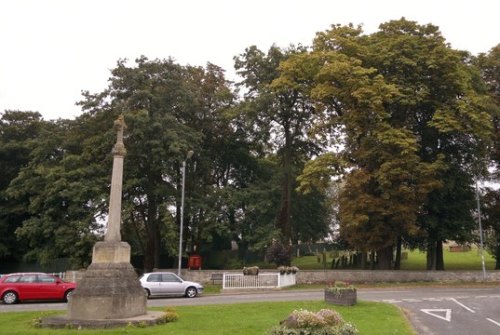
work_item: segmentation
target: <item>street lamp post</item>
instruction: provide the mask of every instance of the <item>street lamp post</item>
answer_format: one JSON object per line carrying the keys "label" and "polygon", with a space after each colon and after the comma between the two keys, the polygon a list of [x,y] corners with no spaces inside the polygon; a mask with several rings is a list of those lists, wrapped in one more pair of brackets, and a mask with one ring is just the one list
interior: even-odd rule
{"label": "street lamp post", "polygon": [[187,152],[186,158],[182,163],[182,178],[181,205],[180,222],[179,245],[178,268],[178,273],[176,273],[180,276],[181,274],[182,256],[182,252],[183,230],[183,225],[184,209],[185,187],[186,162],[188,159],[192,157],[193,153],[191,150]]}
{"label": "street lamp post", "polygon": [[476,177],[476,199],[477,203],[478,221],[479,228],[480,242],[480,251],[482,267],[483,277],[483,281],[487,280],[486,279],[486,270],[485,266],[484,253],[483,248],[484,250],[483,241],[483,232],[481,218],[480,198],[478,180]]}

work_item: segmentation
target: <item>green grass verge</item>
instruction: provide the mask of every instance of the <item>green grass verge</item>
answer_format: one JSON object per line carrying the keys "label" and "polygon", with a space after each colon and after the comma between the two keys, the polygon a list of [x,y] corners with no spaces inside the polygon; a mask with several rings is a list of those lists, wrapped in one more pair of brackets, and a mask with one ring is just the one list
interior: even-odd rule
{"label": "green grass verge", "polygon": [[[481,256],[477,248],[473,248],[469,251],[463,252],[451,252],[448,250],[444,250],[444,264],[445,270],[467,270],[471,271],[476,270],[482,270]],[[426,270],[426,253],[419,251],[408,251],[408,259],[401,262],[401,270]],[[495,264],[495,259],[490,254],[484,251],[485,266],[487,270],[494,270]]]}
{"label": "green grass verge", "polygon": [[[451,252],[447,249],[444,250],[444,260],[445,270],[470,270],[482,270],[481,257],[477,248],[473,248],[469,251],[463,252]],[[323,264],[321,259],[318,263],[318,256],[307,256],[297,257],[293,259],[292,264],[302,270],[311,270],[330,269],[332,259],[331,255],[327,255],[326,264]],[[405,270],[426,271],[426,253],[416,250],[413,251],[405,250],[408,254],[408,258],[401,261],[401,270]],[[490,254],[484,251],[485,266],[487,270],[494,270],[495,264],[495,260]]]}
{"label": "green grass verge", "polygon": [[363,335],[387,335],[392,334],[411,335],[415,334],[402,312],[397,306],[388,304],[362,301],[352,307],[338,306],[333,306],[321,301],[303,301],[299,302],[279,302],[197,306],[180,306],[175,308],[179,316],[178,321],[166,324],[143,328],[130,326],[104,330],[83,330],[35,328],[33,325],[38,318],[62,313],[60,312],[42,312],[0,313],[1,334],[6,335],[21,334],[25,335],[38,334],[44,335],[83,334],[129,334],[133,335],[146,334],[163,334],[190,335],[194,334],[213,335],[243,335],[264,334],[271,328],[287,317],[289,313],[295,309],[306,309],[312,311],[318,311],[323,308],[334,309],[341,313],[345,320],[353,323]]}

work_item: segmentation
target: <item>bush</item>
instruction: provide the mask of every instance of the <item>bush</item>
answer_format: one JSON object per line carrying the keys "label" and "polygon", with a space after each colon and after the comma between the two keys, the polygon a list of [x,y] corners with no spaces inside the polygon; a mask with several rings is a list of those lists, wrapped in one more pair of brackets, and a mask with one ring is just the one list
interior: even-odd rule
{"label": "bush", "polygon": [[299,268],[295,266],[287,267],[289,266],[280,266],[276,269],[281,273],[279,274],[296,274],[299,270]]}
{"label": "bush", "polygon": [[280,322],[280,326],[273,327],[268,333],[270,335],[357,335],[359,332],[355,326],[350,323],[346,323],[338,312],[330,309],[323,309],[316,313],[306,310],[300,309],[302,310],[294,310],[288,317],[288,318]]}
{"label": "bush", "polygon": [[271,246],[266,250],[266,257],[268,261],[268,262],[275,263],[277,267],[278,266],[284,265],[288,267],[291,263],[291,256],[289,247],[283,245],[282,243],[278,242],[273,242]]}
{"label": "bush", "polygon": [[173,322],[177,321],[179,316],[175,309],[172,307],[166,307],[164,311],[163,319],[165,323]]}

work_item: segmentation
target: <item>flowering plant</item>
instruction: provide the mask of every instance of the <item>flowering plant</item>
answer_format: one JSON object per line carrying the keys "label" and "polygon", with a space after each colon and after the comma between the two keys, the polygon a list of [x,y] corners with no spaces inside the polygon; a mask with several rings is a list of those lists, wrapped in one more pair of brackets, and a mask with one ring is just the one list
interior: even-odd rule
{"label": "flowering plant", "polygon": [[305,334],[310,335],[356,335],[360,333],[353,324],[344,321],[342,317],[337,311],[329,309],[323,309],[318,312],[314,312],[302,309],[295,310],[285,319],[280,322],[280,326],[273,327],[268,333],[270,335],[301,335]]}
{"label": "flowering plant", "polygon": [[356,292],[356,290],[355,286],[348,282],[342,281],[334,281],[334,282],[328,285],[325,289],[326,292],[329,292],[338,295],[343,294],[341,293],[349,291],[352,292]]}
{"label": "flowering plant", "polygon": [[287,267],[289,266],[280,266],[276,269],[281,273],[279,274],[296,274],[299,270],[299,268],[295,266]]}

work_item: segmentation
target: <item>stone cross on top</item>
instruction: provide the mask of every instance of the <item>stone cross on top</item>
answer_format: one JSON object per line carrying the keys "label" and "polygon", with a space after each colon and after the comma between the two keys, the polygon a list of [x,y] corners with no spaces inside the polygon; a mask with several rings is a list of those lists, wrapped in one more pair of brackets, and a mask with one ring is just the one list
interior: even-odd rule
{"label": "stone cross on top", "polygon": [[123,133],[126,128],[123,115],[120,115],[117,120],[114,121],[114,125],[117,132],[117,141],[112,150],[113,158],[113,165],[111,186],[109,206],[109,215],[107,229],[105,236],[105,241],[112,241],[117,242],[121,241],[120,227],[121,225],[121,207],[122,193],[123,165],[124,157],[126,154],[126,150],[123,141]]}
{"label": "stone cross on top", "polygon": [[117,133],[117,140],[112,152],[114,156],[115,155],[118,155],[125,156],[126,152],[126,150],[123,141],[123,134],[125,129],[127,128],[124,119],[123,115],[120,115],[117,120],[114,121],[114,128],[116,129]]}

